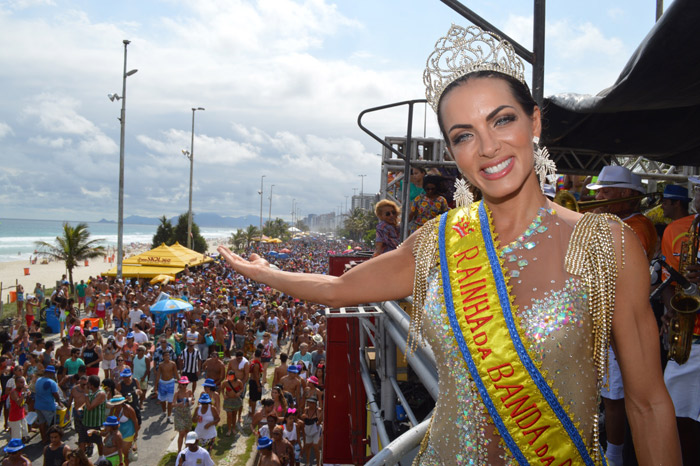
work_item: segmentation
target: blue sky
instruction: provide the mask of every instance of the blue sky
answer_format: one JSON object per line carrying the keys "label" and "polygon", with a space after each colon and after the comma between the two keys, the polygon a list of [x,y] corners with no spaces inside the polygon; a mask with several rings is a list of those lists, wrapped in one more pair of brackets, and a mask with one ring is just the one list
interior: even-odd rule
{"label": "blue sky", "polygon": [[[358,174],[365,174],[365,193],[379,190],[379,147],[356,126],[357,113],[369,107],[423,97],[422,70],[435,41],[454,23],[468,23],[438,0],[256,0],[129,0],[117,1],[35,0],[0,0],[0,81],[2,100],[0,107],[0,217],[82,220],[117,219],[120,103],[107,100],[107,93],[121,93],[124,39],[129,39],[128,68],[140,70],[127,83],[125,215],[170,216],[187,211],[189,163],[180,150],[190,148],[191,107],[206,107],[196,114],[193,211],[235,216],[258,213],[260,177],[265,174],[265,213],[268,209],[269,185],[274,184],[272,214],[289,219],[293,198],[303,214],[336,211],[361,183]],[[654,24],[655,0],[587,1],[547,1],[545,95],[566,92],[594,94],[612,84],[632,52]],[[532,3],[525,0],[479,0],[464,3],[523,44],[531,45]],[[405,133],[405,116],[399,112],[387,112],[366,121],[378,134],[396,136]],[[434,117],[428,112],[428,136],[438,137]],[[415,130],[422,133],[421,118]]]}

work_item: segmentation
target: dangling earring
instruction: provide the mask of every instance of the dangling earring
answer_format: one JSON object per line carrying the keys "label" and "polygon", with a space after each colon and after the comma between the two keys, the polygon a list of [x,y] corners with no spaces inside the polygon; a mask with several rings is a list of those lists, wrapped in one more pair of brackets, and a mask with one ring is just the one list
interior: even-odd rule
{"label": "dangling earring", "polygon": [[470,206],[473,201],[473,195],[470,189],[470,185],[465,179],[460,177],[456,179],[455,184],[455,190],[454,197],[456,205],[459,208],[464,207],[468,210]]}
{"label": "dangling earring", "polygon": [[541,189],[544,190],[544,186],[547,180],[547,175],[556,175],[556,166],[553,160],[550,159],[548,151],[545,146],[541,147],[539,145],[539,137],[535,136],[533,139],[533,146],[535,170],[540,182]]}

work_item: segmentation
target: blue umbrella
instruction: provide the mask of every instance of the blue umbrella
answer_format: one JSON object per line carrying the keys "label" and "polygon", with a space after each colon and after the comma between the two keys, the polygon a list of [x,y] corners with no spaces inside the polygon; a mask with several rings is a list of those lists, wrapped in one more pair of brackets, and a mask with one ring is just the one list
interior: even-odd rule
{"label": "blue umbrella", "polygon": [[193,309],[193,306],[188,302],[183,300],[170,298],[156,302],[150,309],[153,312],[167,314],[174,314],[179,312]]}

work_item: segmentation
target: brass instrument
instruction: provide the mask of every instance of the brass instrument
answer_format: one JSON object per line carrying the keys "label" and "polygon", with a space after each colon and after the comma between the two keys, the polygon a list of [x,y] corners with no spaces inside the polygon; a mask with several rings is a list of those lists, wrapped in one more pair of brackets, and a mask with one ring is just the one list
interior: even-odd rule
{"label": "brass instrument", "polygon": [[[700,298],[697,291],[697,287],[694,287],[694,293],[677,285],[676,294],[671,298],[670,305],[674,313],[669,325],[668,350],[668,358],[674,360],[680,365],[687,362],[691,348],[694,328],[697,313],[700,309]],[[688,273],[688,266],[698,264],[697,254],[700,243],[699,227],[700,223],[700,214],[693,221],[689,230],[687,240],[681,244],[679,273],[684,276]]]}
{"label": "brass instrument", "polygon": [[622,198],[605,200],[577,201],[575,197],[571,192],[564,190],[557,191],[557,192],[553,201],[557,204],[570,210],[578,212],[582,212],[596,209],[603,206],[616,204],[633,200],[640,200],[649,197],[659,197],[659,200],[654,202],[659,202],[662,193],[655,192]]}

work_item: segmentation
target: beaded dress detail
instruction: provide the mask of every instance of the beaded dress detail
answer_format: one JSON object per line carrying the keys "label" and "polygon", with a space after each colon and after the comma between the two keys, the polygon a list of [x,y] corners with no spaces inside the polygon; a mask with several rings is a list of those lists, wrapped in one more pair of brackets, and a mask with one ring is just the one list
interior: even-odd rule
{"label": "beaded dress detail", "polygon": [[[564,222],[551,207],[540,208],[537,216],[522,235],[511,243],[502,246],[497,250],[505,265],[515,300],[515,317],[522,329],[529,354],[555,392],[579,431],[589,451],[593,442],[598,402],[598,386],[593,348],[593,322],[588,310],[588,291],[582,278],[566,273],[565,257],[575,225]],[[440,394],[423,452],[416,460],[416,464],[473,465],[504,465],[517,464],[505,446],[483,404],[458,347],[446,314],[439,266],[434,264],[428,275],[422,331],[426,341],[433,349],[437,362]]]}

